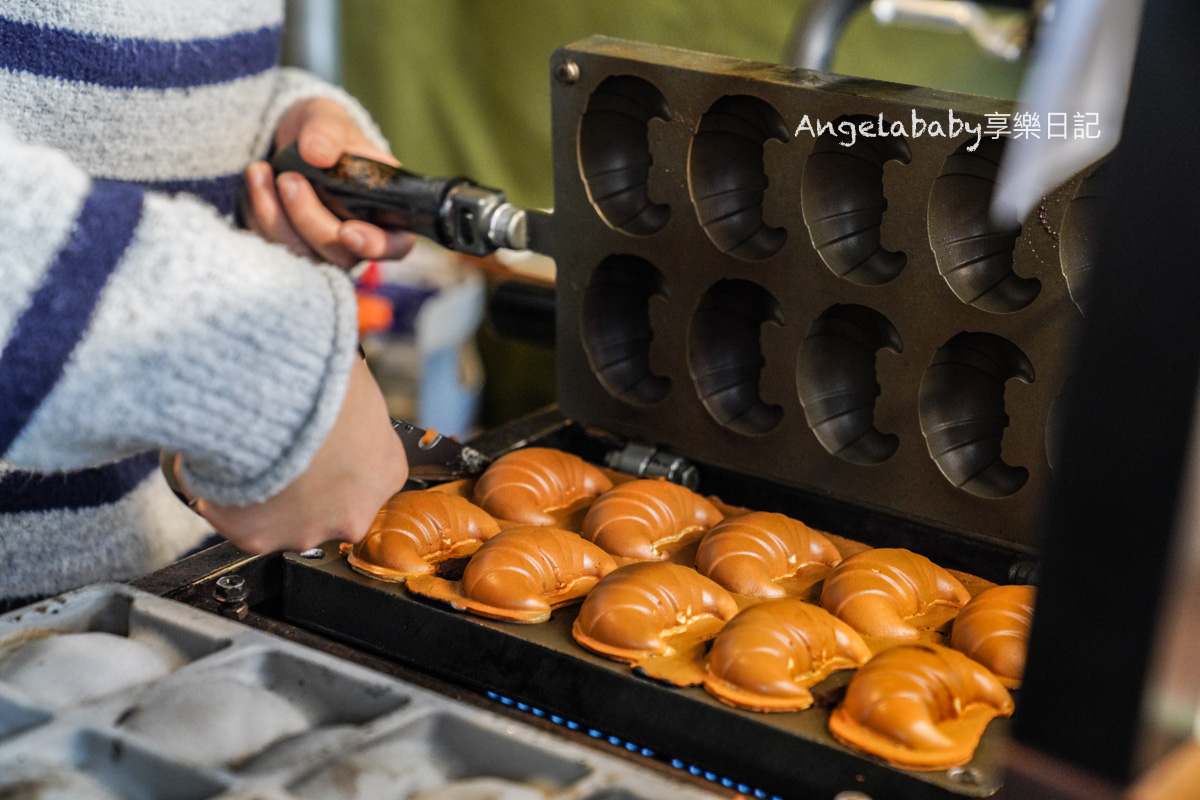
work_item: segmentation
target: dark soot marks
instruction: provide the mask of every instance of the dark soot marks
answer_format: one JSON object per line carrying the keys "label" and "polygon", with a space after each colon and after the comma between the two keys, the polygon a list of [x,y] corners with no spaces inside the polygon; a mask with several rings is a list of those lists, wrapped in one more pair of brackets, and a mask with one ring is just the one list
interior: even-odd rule
{"label": "dark soot marks", "polygon": [[691,145],[688,161],[689,186],[699,222],[715,246],[723,252],[745,260],[762,260],[774,255],[783,247],[787,237],[786,229],[767,226],[763,219],[762,206],[764,194],[769,182],[763,167],[763,145],[769,139],[788,142],[788,131],[778,112],[761,99],[743,95],[720,97],[702,117]]}
{"label": "dark soot marks", "polygon": [[920,421],[930,454],[945,477],[954,485],[978,497],[999,498],[1015,494],[1029,478],[1027,469],[1008,465],[1001,458],[1002,435],[1010,420],[1005,412],[1004,393],[1006,380],[1015,377],[1027,383],[1034,382],[1034,369],[1025,354],[1010,341],[992,333],[964,332],[954,336],[936,352],[921,381],[919,400]]}
{"label": "dark soot marks", "polygon": [[1072,299],[1081,312],[1086,313],[1086,303],[1090,287],[1090,273],[1097,259],[1096,238],[1102,201],[1105,171],[1103,164],[1096,166],[1080,183],[1065,212],[1060,239],[1060,253],[1062,270]]}
{"label": "dark soot marks", "polygon": [[1013,270],[1015,244],[1021,232],[1021,225],[1001,229],[990,220],[990,208],[1002,146],[998,140],[984,139],[974,153],[965,149],[973,140],[966,142],[947,158],[930,194],[928,213],[929,238],[934,251],[939,271],[951,289],[960,300],[982,310],[997,313],[1015,312],[1028,306],[1038,295],[1041,285],[1037,279],[1020,277]]}
{"label": "dark soot marks", "polygon": [[649,301],[652,296],[668,296],[663,275],[649,262],[635,255],[612,255],[603,260],[591,276],[584,292],[580,323],[583,343],[590,365],[604,387],[612,395],[631,404],[645,406],[659,402],[669,394],[671,379],[652,373],[649,361],[649,351],[654,335],[649,318]]}
{"label": "dark soot marks", "polygon": [[880,227],[887,202],[883,193],[883,166],[889,159],[908,164],[911,160],[911,151],[905,139],[899,136],[869,138],[857,135],[851,147],[841,145],[846,139],[836,134],[839,124],[877,123],[874,118],[856,115],[840,117],[834,124],[834,133],[824,132],[818,137],[805,166],[801,189],[802,211],[812,242],[825,264],[838,276],[861,285],[881,285],[895,278],[906,265],[906,254],[886,250],[881,246]]}
{"label": "dark soot marks", "polygon": [[644,236],[654,234],[665,226],[670,216],[670,206],[651,202],[647,187],[652,160],[648,137],[648,123],[651,118],[670,119],[670,113],[664,97],[652,84],[638,77],[622,75],[606,78],[591,95],[580,121],[578,149],[581,172],[590,200],[604,220],[614,228],[631,235]]}
{"label": "dark soot marks", "polygon": [[796,374],[797,388],[808,425],[824,448],[830,453],[852,463],[870,465],[882,463],[894,454],[900,442],[897,436],[880,432],[874,425],[875,403],[881,389],[876,380],[876,351],[885,347],[896,354],[902,351],[902,341],[894,326],[880,313],[864,306],[839,304],[829,308],[815,320],[800,350]]}
{"label": "dark soot marks", "polygon": [[746,435],[766,434],[778,424],[784,414],[781,406],[764,404],[759,395],[759,379],[765,360],[761,352],[760,329],[766,321],[782,325],[784,320],[779,302],[761,286],[745,280],[727,279],[714,284],[702,297],[692,318],[689,333],[688,356],[690,371],[699,397],[713,418],[724,427]]}

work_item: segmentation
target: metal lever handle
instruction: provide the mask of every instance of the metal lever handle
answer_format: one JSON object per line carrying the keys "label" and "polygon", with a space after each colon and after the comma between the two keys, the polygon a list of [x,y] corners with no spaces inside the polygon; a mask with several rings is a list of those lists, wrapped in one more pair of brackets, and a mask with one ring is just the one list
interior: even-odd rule
{"label": "metal lever handle", "polygon": [[871,10],[876,19],[883,24],[899,23],[922,27],[964,31],[984,50],[1007,61],[1015,61],[1022,55],[1028,44],[1030,26],[1027,17],[999,18],[988,13],[977,3],[966,0],[873,0]]}
{"label": "metal lever handle", "polygon": [[506,202],[502,191],[481,186],[465,178],[437,178],[420,175],[389,164],[345,153],[333,167],[322,169],[306,163],[294,144],[280,150],[270,161],[276,174],[293,170],[309,180],[322,202],[340,219],[360,219],[386,229],[410,231],[427,237],[445,247],[473,255],[485,255],[499,248],[525,249],[527,244],[525,212]]}

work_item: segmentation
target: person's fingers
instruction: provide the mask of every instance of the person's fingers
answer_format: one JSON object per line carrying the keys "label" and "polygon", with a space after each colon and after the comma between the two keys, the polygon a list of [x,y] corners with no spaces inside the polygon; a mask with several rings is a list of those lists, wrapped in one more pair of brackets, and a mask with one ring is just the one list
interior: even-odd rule
{"label": "person's fingers", "polygon": [[257,162],[247,167],[246,176],[251,209],[246,222],[251,230],[268,241],[284,245],[293,254],[316,261],[323,260],[301,237],[292,226],[282,206],[270,165],[265,162]]}
{"label": "person's fingers", "polygon": [[307,180],[295,173],[285,173],[277,178],[277,184],[284,209],[292,228],[319,256],[321,260],[347,269],[362,260],[339,241],[339,231],[343,223],[322,204]]}
{"label": "person's fingers", "polygon": [[333,166],[346,148],[357,129],[344,109],[335,102],[312,102],[301,124],[297,139],[297,144],[301,157],[310,164],[317,167],[325,168]]}
{"label": "person's fingers", "polygon": [[361,221],[349,221],[343,223],[338,232],[339,241],[351,252],[362,260],[375,259],[399,259],[406,255],[415,244],[415,236],[411,233],[399,231],[386,231],[375,226]]}

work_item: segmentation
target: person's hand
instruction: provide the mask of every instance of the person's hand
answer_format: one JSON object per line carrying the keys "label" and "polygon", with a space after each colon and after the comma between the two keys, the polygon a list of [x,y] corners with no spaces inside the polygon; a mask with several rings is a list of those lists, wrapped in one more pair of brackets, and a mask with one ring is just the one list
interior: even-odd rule
{"label": "person's hand", "polygon": [[366,534],[378,510],[404,485],[408,474],[407,458],[399,437],[395,434],[380,390],[364,363],[357,359],[351,371],[347,393],[336,422],[307,469],[282,491],[263,502],[246,506],[220,506],[199,498],[192,506],[213,525],[216,531],[247,553],[258,554],[286,549],[305,550],[334,539],[357,543]]}
{"label": "person's hand", "polygon": [[[411,233],[385,231],[364,221],[342,221],[324,206],[307,180],[297,173],[286,173],[276,176],[268,162],[252,163],[246,170],[246,183],[249,200],[245,222],[250,229],[266,240],[281,244],[297,255],[348,269],[363,259],[397,259],[409,252],[415,240]],[[277,149],[296,141],[302,159],[315,167],[332,167],[344,152],[398,165],[394,158],[371,144],[353,122],[345,109],[335,101],[321,98],[299,102],[286,112],[276,132],[275,145]]]}

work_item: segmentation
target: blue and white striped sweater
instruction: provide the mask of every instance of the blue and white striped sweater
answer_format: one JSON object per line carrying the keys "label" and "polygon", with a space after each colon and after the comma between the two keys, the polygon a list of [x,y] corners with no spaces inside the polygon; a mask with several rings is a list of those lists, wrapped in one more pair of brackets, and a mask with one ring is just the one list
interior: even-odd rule
{"label": "blue and white striped sweater", "polygon": [[126,578],[163,564],[195,543],[205,528],[165,491],[152,450],[168,449],[186,452],[185,477],[199,493],[223,503],[260,500],[290,482],[307,464],[337,414],[353,352],[355,309],[350,283],[332,268],[317,268],[228,225],[245,165],[267,153],[277,121],[291,104],[308,97],[332,97],[345,104],[365,131],[379,137],[363,110],[342,92],[298,71],[277,69],[282,3],[277,0],[0,0],[0,457],[0,561],[0,598],[46,594],[104,578]]}

